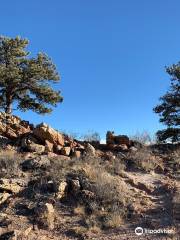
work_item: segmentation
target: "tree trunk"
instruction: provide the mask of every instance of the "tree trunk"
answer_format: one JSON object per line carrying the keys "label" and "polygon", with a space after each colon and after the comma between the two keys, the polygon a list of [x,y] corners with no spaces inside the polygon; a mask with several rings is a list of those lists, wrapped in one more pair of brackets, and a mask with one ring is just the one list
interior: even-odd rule
{"label": "tree trunk", "polygon": [[11,95],[7,94],[6,95],[6,104],[5,113],[7,114],[11,114],[12,112],[12,99]]}
{"label": "tree trunk", "polygon": [[6,114],[10,114],[11,116],[12,110],[12,104],[10,102],[6,107],[5,112]]}
{"label": "tree trunk", "polygon": [[6,105],[5,109],[6,117],[6,134],[8,138],[8,120],[10,114],[11,116],[12,110],[12,99],[11,94],[10,96],[8,92],[6,95]]}

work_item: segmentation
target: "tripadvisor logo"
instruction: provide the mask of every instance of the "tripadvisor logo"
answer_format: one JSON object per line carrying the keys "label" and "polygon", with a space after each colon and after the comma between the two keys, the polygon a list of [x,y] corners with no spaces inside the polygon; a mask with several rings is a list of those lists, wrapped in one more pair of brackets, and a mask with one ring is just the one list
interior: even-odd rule
{"label": "tripadvisor logo", "polygon": [[172,229],[155,229],[151,230],[153,229],[148,229],[144,228],[144,229],[141,227],[136,227],[135,230],[135,234],[139,236],[143,234],[164,234],[162,233],[167,234],[173,234],[174,232],[174,230]]}
{"label": "tripadvisor logo", "polygon": [[135,234],[139,236],[143,234],[143,228],[139,227],[138,226],[135,230]]}

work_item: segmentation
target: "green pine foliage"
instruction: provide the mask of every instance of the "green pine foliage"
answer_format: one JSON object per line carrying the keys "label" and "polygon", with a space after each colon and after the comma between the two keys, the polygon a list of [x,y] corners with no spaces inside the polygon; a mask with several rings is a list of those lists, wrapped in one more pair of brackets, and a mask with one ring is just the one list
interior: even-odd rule
{"label": "green pine foliage", "polygon": [[171,85],[169,90],[165,95],[160,98],[160,104],[155,107],[154,110],[156,114],[157,112],[160,116],[160,122],[164,123],[167,127],[167,129],[161,130],[157,132],[157,136],[158,140],[162,142],[167,140],[171,140],[172,142],[176,142],[180,141],[180,62],[177,64],[175,64],[170,67],[166,68],[167,73],[170,75],[171,79]]}
{"label": "green pine foliage", "polygon": [[12,112],[13,103],[16,103],[17,109],[22,111],[31,110],[40,114],[50,113],[52,111],[52,107],[57,105],[58,102],[62,102],[63,99],[60,94],[60,91],[55,91],[52,87],[51,83],[55,83],[59,82],[60,78],[55,66],[50,58],[46,54],[42,53],[38,53],[36,57],[29,57],[29,53],[26,49],[29,43],[28,39],[24,39],[19,37],[12,38],[4,37],[0,37],[0,108],[4,110],[7,114],[11,114]]}

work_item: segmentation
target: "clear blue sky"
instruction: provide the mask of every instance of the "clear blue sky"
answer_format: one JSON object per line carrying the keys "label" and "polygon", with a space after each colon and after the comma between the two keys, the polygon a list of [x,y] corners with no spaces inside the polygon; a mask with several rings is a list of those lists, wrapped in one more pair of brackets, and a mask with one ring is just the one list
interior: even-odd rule
{"label": "clear blue sky", "polygon": [[152,108],[158,103],[158,99],[167,89],[169,85],[169,78],[164,70],[164,66],[180,61],[180,0],[174,0],[98,0],[32,0],[28,1],[20,0],[1,1],[0,28],[0,34],[12,37],[19,35],[30,40],[30,51],[34,54],[40,51],[47,53],[53,59],[61,75],[61,83],[56,87],[61,90],[64,97],[64,102],[58,106],[50,116],[40,116],[32,112],[18,113],[22,118],[27,119],[34,123],[45,121],[57,129],[83,133],[89,130],[97,130],[103,138],[107,130],[113,130],[119,134],[132,134],[138,131],[146,130],[153,132],[162,127],[158,122],[159,118],[152,112]]}

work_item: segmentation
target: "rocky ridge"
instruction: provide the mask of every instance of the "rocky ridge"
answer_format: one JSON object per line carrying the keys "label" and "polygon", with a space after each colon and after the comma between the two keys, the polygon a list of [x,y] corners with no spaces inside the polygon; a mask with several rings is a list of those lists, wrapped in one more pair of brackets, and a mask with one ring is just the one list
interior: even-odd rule
{"label": "rocky ridge", "polygon": [[95,148],[100,150],[113,151],[127,150],[131,148],[135,144],[132,140],[131,142],[128,137],[123,135],[117,136],[114,135],[113,132],[108,131],[106,140],[107,144],[101,144],[98,141],[89,143],[85,141],[79,141],[71,138],[67,135],[61,133],[44,123],[35,126],[27,121],[24,121],[19,118],[20,117],[8,115],[4,113],[0,113],[0,143],[2,146],[4,142],[7,148],[7,143],[9,143],[9,147],[14,146],[20,151],[34,152],[43,153],[53,153],[58,155],[62,155],[72,157],[79,157],[86,152],[91,155],[95,155]]}

